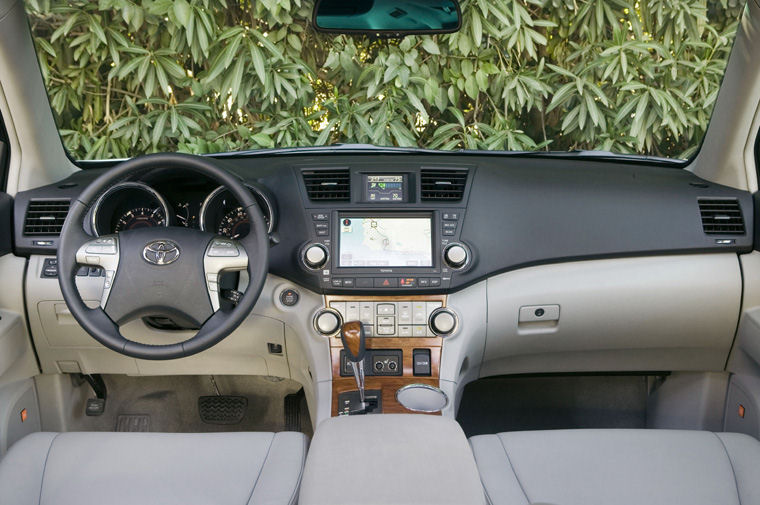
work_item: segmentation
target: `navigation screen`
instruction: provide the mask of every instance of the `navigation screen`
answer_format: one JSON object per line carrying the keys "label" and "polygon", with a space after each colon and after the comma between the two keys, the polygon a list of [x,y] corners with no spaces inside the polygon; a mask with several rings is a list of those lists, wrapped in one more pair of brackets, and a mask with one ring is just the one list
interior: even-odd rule
{"label": "navigation screen", "polygon": [[404,201],[404,175],[366,175],[367,197],[370,202],[400,202]]}
{"label": "navigation screen", "polygon": [[433,267],[432,252],[431,219],[427,217],[395,217],[391,218],[381,217],[342,217],[340,221],[339,267]]}

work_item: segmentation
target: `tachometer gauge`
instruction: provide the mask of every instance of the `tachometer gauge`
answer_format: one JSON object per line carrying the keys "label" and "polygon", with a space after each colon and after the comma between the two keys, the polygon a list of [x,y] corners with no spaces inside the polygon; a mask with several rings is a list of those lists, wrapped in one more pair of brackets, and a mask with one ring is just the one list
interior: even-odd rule
{"label": "tachometer gauge", "polygon": [[247,235],[250,230],[250,222],[247,215],[242,207],[239,207],[229,212],[222,218],[217,231],[218,234],[232,239],[237,239]]}
{"label": "tachometer gauge", "polygon": [[128,211],[120,217],[116,224],[115,229],[116,232],[141,228],[165,226],[165,221],[166,217],[162,208],[158,207],[153,209],[145,207],[139,207]]}

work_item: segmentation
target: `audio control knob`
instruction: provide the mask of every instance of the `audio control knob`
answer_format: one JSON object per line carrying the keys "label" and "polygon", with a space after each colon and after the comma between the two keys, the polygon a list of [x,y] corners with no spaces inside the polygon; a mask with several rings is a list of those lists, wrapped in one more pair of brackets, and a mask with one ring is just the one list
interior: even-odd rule
{"label": "audio control knob", "polygon": [[328,336],[335,334],[340,329],[342,322],[340,314],[336,311],[332,309],[323,309],[317,313],[314,319],[314,326],[317,331],[323,335]]}
{"label": "audio control knob", "polygon": [[445,308],[439,308],[431,313],[429,320],[430,327],[435,334],[443,337],[451,335],[456,330],[458,322],[456,314],[449,309]]}
{"label": "audio control knob", "polygon": [[327,249],[322,244],[311,244],[304,250],[303,257],[304,264],[311,269],[317,270],[323,267],[327,263],[328,255]]}
{"label": "audio control knob", "polygon": [[444,260],[448,266],[454,269],[458,269],[462,268],[467,264],[469,257],[468,251],[462,244],[455,243],[448,246],[444,251]]}

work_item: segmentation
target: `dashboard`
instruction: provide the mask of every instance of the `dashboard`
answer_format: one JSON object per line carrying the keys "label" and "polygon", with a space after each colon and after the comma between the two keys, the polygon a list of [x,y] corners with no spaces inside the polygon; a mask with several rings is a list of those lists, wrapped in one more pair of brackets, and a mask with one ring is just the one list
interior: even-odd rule
{"label": "dashboard", "polygon": [[[705,181],[688,171],[675,168],[574,159],[565,160],[458,154],[337,153],[320,155],[291,153],[224,158],[220,163],[250,186],[269,224],[270,244],[269,272],[314,291],[327,294],[423,294],[452,293],[497,274],[536,265],[605,258],[752,251],[753,201],[749,193]],[[92,234],[106,234],[143,226],[182,226],[201,229],[234,239],[248,232],[248,224],[236,201],[213,181],[189,174],[159,168],[138,180],[127,181],[105,193],[90,211]],[[14,201],[14,250],[17,255],[55,254],[58,229],[47,224],[62,223],[68,203],[106,168],[94,168],[77,172],[61,182],[17,194]],[[37,208],[60,209],[56,215],[39,214]],[[41,215],[51,222],[33,221]]]}
{"label": "dashboard", "polygon": [[[209,180],[183,177],[180,173],[168,175],[164,173],[146,181],[126,181],[111,187],[100,196],[89,213],[91,231],[98,236],[140,228],[177,226],[204,230],[229,238],[238,239],[248,234],[251,227],[244,211],[228,190]],[[275,219],[274,198],[264,189],[247,184],[261,209],[267,223],[269,234],[273,231]]]}

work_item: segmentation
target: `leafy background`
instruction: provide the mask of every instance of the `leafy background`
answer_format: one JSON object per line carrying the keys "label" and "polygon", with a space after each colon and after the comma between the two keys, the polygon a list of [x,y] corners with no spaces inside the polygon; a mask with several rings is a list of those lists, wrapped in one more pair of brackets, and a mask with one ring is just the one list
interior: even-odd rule
{"label": "leafy background", "polygon": [[707,127],[744,3],[734,0],[462,0],[463,26],[456,34],[387,40],[328,35],[315,32],[310,25],[312,0],[48,0],[26,0],[44,78],[66,147],[78,159],[122,158],[161,150],[202,153],[289,146],[309,146],[340,142],[423,147],[436,149],[547,150],[597,149],[686,159],[696,151]]}

